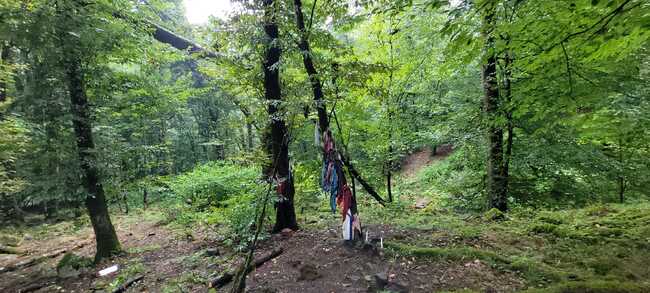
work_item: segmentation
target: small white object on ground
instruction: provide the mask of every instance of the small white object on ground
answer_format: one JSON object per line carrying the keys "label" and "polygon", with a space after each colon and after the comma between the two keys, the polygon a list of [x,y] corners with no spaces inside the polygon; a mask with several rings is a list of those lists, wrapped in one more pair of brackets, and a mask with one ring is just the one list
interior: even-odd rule
{"label": "small white object on ground", "polygon": [[99,276],[103,276],[116,272],[118,269],[118,265],[114,265],[112,266],[99,271]]}

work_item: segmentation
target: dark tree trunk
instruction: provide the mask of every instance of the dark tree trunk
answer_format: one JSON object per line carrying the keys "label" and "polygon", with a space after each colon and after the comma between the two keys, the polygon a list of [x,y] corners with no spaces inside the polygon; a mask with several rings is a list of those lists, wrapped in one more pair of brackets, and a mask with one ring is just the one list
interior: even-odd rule
{"label": "dark tree trunk", "polygon": [[392,177],[392,172],[393,164],[392,157],[393,149],[391,144],[390,146],[390,143],[392,139],[392,135],[389,134],[389,142],[388,155],[389,157],[386,163],[386,184],[387,198],[388,202],[392,202],[393,201],[392,190],[392,185],[391,181]]}
{"label": "dark tree trunk", "polygon": [[513,111],[511,85],[511,81],[512,71],[511,67],[512,61],[511,56],[509,51],[506,51],[505,55],[504,78],[504,94],[506,101],[505,108],[506,106],[506,112],[507,134],[505,156],[502,176],[505,181],[505,194],[508,194],[509,190],[509,184],[510,180],[509,173],[509,169],[512,156],[512,152],[514,133]]}
{"label": "dark tree trunk", "polygon": [[143,189],[143,207],[145,211],[148,207],[148,191],[146,185]]}
{"label": "dark tree trunk", "polygon": [[253,151],[254,147],[253,138],[253,134],[252,123],[248,121],[246,122],[247,138],[247,147],[248,151]]}
{"label": "dark tree trunk", "polygon": [[501,126],[497,124],[499,113],[499,94],[496,70],[496,64],[495,43],[493,33],[495,25],[496,1],[490,0],[484,8],[483,17],[483,24],[482,34],[485,41],[485,53],[484,62],[482,70],[482,78],[484,90],[483,109],[485,118],[487,122],[488,149],[487,170],[487,189],[490,207],[505,211],[507,210],[506,180],[503,177],[504,172],[503,155],[503,130]]}
{"label": "dark tree trunk", "polygon": [[[304,66],[309,78],[317,111],[320,137],[324,137],[324,133],[328,131],[330,123],[326,108],[326,106],[321,81],[318,76],[318,73],[314,65],[308,39],[308,33],[305,26],[301,0],[294,0],[294,5],[296,24],[300,34],[299,47],[300,48]],[[362,179],[360,175],[354,168],[350,161],[346,158],[345,154],[340,154],[342,163],[347,167],[349,172],[353,177],[358,179],[366,190],[382,204],[383,201],[370,185]],[[358,213],[356,197],[356,193],[354,191],[350,205],[350,209],[355,216]],[[324,161],[327,156],[324,148],[322,154]],[[344,175],[339,179],[345,182]],[[333,69],[336,70],[336,64]]]}
{"label": "dark tree trunk", "polygon": [[90,106],[85,92],[81,68],[81,62],[78,56],[70,54],[66,61],[66,67],[70,99],[74,130],[80,163],[82,178],[82,182],[87,194],[85,201],[94,231],[96,239],[96,249],[95,260],[97,261],[110,256],[120,251],[120,244],[111,221],[102,185],[99,179],[92,135],[92,124],[90,114]]}
{"label": "dark tree trunk", "polygon": [[[6,62],[7,64],[10,57],[9,55],[10,51],[10,46],[6,45],[3,44],[0,48],[1,52],[0,53],[0,63],[5,64]],[[4,102],[6,100],[7,96],[7,85],[4,81],[0,80],[0,103]],[[2,113],[0,113],[0,118],[2,118]]]}
{"label": "dark tree trunk", "polygon": [[301,0],[294,0],[294,5],[296,20],[296,24],[300,32],[299,48],[301,51],[303,58],[303,63],[309,78],[313,93],[313,98],[315,102],[319,120],[318,124],[321,134],[329,128],[329,122],[321,82],[318,77],[318,73],[314,65],[305,27],[304,18],[302,11],[302,5]]}
{"label": "dark tree trunk", "polygon": [[619,184],[619,199],[620,203],[624,203],[625,198],[624,196],[626,189],[626,182],[624,174],[625,169],[624,166],[623,142],[623,141],[624,140],[620,139],[619,140],[619,153],[618,160],[621,167],[621,170],[619,171],[618,186]]}
{"label": "dark tree trunk", "polygon": [[265,97],[268,102],[267,112],[271,121],[265,138],[267,152],[270,156],[271,161],[266,172],[270,180],[276,180],[278,184],[278,199],[276,205],[276,221],[273,231],[278,232],[285,228],[294,229],[298,228],[294,206],[294,184],[290,168],[288,148],[289,141],[288,130],[279,106],[282,101],[278,64],[280,60],[281,50],[278,43],[279,31],[276,21],[273,0],[263,0],[265,21],[264,28],[267,39],[265,58],[263,62]]}

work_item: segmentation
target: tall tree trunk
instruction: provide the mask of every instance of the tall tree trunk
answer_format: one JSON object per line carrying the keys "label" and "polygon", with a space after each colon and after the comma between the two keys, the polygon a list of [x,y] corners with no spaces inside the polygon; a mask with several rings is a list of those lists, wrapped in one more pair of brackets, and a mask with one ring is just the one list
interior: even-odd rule
{"label": "tall tree trunk", "polygon": [[247,147],[248,151],[253,151],[254,148],[252,123],[249,121],[246,122]]}
{"label": "tall tree trunk", "polygon": [[491,208],[496,208],[502,211],[507,211],[506,182],[503,177],[503,130],[501,126],[497,124],[499,113],[499,94],[496,68],[495,40],[493,33],[495,26],[496,4],[496,0],[487,0],[483,13],[482,35],[485,40],[485,50],[484,63],[482,67],[482,78],[484,90],[483,109],[485,118],[487,122],[488,151],[487,166],[487,189],[489,200],[489,204]]}
{"label": "tall tree trunk", "polygon": [[318,73],[314,65],[312,58],[303,16],[301,0],[294,0],[294,5],[296,20],[296,24],[299,30],[300,34],[299,48],[301,51],[304,66],[310,81],[313,93],[313,98],[315,102],[319,120],[318,122],[319,128],[321,134],[329,128],[329,122],[321,82],[318,76]]}
{"label": "tall tree trunk", "polygon": [[265,58],[263,62],[265,97],[268,102],[267,112],[271,121],[265,136],[266,148],[271,160],[266,172],[270,179],[278,182],[277,194],[278,198],[276,205],[276,221],[273,231],[278,232],[285,228],[294,229],[298,228],[294,206],[294,183],[290,168],[288,148],[289,141],[288,132],[280,107],[282,100],[278,65],[280,60],[281,50],[278,43],[279,31],[276,21],[275,14],[274,0],[264,0],[264,28],[267,39]]}
{"label": "tall tree trunk", "polygon": [[619,193],[619,199],[620,203],[624,203],[625,198],[624,196],[626,189],[626,182],[624,172],[625,171],[624,164],[623,142],[623,140],[619,138],[619,149],[618,160],[621,167],[621,169],[619,173],[618,181]]}
{"label": "tall tree trunk", "polygon": [[505,107],[506,107],[505,111],[507,127],[507,134],[505,156],[502,176],[505,181],[505,194],[508,194],[509,190],[510,177],[509,176],[509,169],[512,156],[512,152],[514,133],[513,111],[511,85],[512,68],[511,67],[512,61],[510,51],[506,50],[505,56],[504,75],[504,95],[506,100]]}
{"label": "tall tree trunk", "polygon": [[98,176],[97,164],[95,156],[95,148],[92,136],[92,124],[90,114],[90,106],[85,91],[82,74],[80,58],[71,52],[66,60],[66,67],[74,130],[80,163],[82,178],[82,182],[87,194],[85,201],[94,231],[96,239],[96,248],[95,261],[99,261],[120,251],[120,244],[111,221],[105,198],[103,187]]}
{"label": "tall tree trunk", "polygon": [[[10,63],[8,61],[10,57],[9,52],[10,54],[10,47],[9,45],[5,45],[3,41],[2,47],[1,45],[0,48],[0,64]],[[0,103],[4,102],[6,100],[7,96],[7,86],[6,81],[2,80],[0,80]],[[0,118],[2,118],[2,113],[0,113]]]}

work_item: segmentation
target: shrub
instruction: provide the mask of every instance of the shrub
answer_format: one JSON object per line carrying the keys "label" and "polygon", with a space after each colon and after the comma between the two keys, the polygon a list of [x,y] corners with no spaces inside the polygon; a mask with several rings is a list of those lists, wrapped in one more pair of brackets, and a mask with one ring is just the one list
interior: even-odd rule
{"label": "shrub", "polygon": [[211,207],[218,207],[220,202],[230,197],[235,197],[256,192],[258,185],[259,170],[257,168],[237,165],[231,163],[219,162],[212,162],[197,167],[187,173],[172,178],[168,184],[175,196],[192,205],[196,210],[201,211],[207,210]]}

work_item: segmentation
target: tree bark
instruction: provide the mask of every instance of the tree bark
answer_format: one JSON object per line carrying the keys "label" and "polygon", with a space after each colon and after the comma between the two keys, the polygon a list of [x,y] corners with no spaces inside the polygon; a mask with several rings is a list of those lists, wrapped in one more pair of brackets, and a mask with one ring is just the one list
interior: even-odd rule
{"label": "tree bark", "polygon": [[507,127],[507,134],[505,156],[502,176],[505,181],[505,194],[508,194],[509,190],[510,177],[509,176],[509,169],[512,156],[512,152],[514,133],[513,110],[512,99],[511,84],[512,70],[511,66],[512,62],[510,51],[506,50],[505,56],[504,77],[504,94],[506,101],[505,105],[506,109],[505,111]]}
{"label": "tree bark", "polygon": [[484,90],[483,108],[484,116],[487,121],[488,153],[487,164],[487,189],[490,207],[505,211],[507,210],[506,180],[503,177],[504,172],[503,155],[503,130],[501,126],[497,124],[499,113],[499,94],[496,67],[495,40],[493,34],[495,26],[496,4],[496,0],[487,0],[483,13],[482,35],[485,40],[485,52],[484,63],[482,67],[482,78]]}
{"label": "tree bark", "polygon": [[275,16],[274,0],[264,0],[264,30],[266,34],[266,51],[263,63],[265,98],[268,102],[267,112],[271,121],[265,136],[266,148],[271,160],[265,173],[269,176],[269,180],[276,180],[278,184],[277,193],[278,198],[276,204],[276,220],[273,232],[279,232],[284,228],[294,229],[298,228],[294,206],[294,183],[290,168],[288,146],[289,142],[288,131],[280,106],[282,101],[279,70],[279,65],[281,50],[278,43],[279,31]]}
{"label": "tree bark", "polygon": [[624,203],[625,198],[624,196],[626,189],[626,182],[624,172],[625,172],[624,163],[623,144],[623,140],[619,138],[619,153],[618,160],[621,167],[621,168],[618,179],[619,187],[619,199],[620,203]]}
{"label": "tree bark", "polygon": [[90,115],[90,106],[85,91],[82,74],[80,57],[72,52],[66,57],[66,71],[68,82],[68,87],[71,103],[71,110],[73,117],[73,121],[74,131],[80,164],[82,177],[82,182],[87,194],[85,201],[94,231],[96,239],[96,248],[95,261],[97,262],[120,251],[120,244],[111,221],[105,198],[103,187],[99,179],[95,154],[95,148],[92,136],[92,123]]}
{"label": "tree bark", "polygon": [[329,122],[321,82],[318,76],[318,73],[314,65],[305,27],[304,19],[301,0],[294,0],[294,4],[296,23],[300,34],[300,38],[298,46],[301,51],[304,66],[309,78],[313,94],[313,98],[315,102],[319,120],[318,125],[321,134],[329,128]]}
{"label": "tree bark", "polygon": [[[10,46],[6,45],[3,44],[0,48],[1,52],[0,53],[0,64],[4,64],[9,62],[8,61],[10,57],[9,52],[10,54]],[[1,80],[0,81],[0,103],[4,102],[6,100],[7,96],[7,85],[5,81]],[[2,118],[2,113],[0,113],[0,118]]]}

